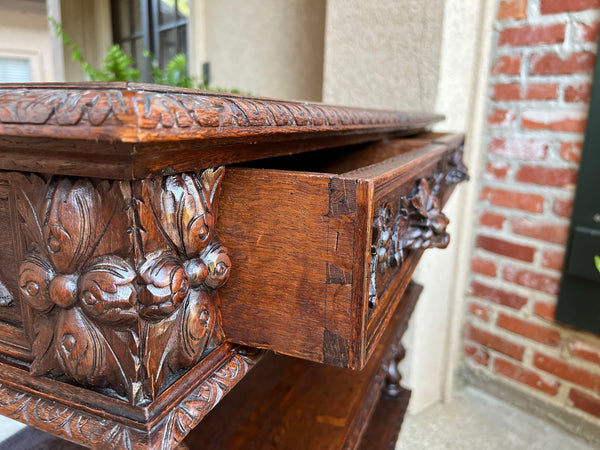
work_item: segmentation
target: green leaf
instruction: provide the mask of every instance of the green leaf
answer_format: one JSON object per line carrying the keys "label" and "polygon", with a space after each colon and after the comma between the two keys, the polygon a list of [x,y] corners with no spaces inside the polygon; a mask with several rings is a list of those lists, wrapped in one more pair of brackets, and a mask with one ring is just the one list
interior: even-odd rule
{"label": "green leaf", "polygon": [[600,272],[600,256],[595,254],[594,259],[595,266],[598,272]]}
{"label": "green leaf", "polygon": [[[88,80],[101,82],[114,81],[139,81],[141,74],[135,67],[135,60],[123,51],[119,45],[111,46],[105,56],[102,68],[97,68],[88,63],[77,44],[73,42],[64,30],[61,24],[49,17],[48,19],[52,24],[58,36],[62,38],[63,44],[72,53],[72,59],[79,63],[87,76]],[[187,69],[187,57],[183,54],[177,54],[168,62],[164,70],[160,68],[156,58],[149,50],[145,49],[142,54],[146,58],[150,58],[151,78],[153,83],[186,88],[193,88],[210,91],[240,93],[245,93],[237,89],[225,89],[209,85],[205,80],[199,80],[189,76]],[[599,268],[600,262],[596,262]]]}

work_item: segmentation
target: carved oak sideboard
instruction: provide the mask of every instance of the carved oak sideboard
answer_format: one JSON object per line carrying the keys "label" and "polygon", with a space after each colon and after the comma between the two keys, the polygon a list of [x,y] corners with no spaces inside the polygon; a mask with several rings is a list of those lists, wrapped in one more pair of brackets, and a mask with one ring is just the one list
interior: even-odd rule
{"label": "carved oak sideboard", "polygon": [[[185,441],[209,448],[293,448],[301,432],[292,430],[294,422],[312,437],[310,448],[377,447],[374,442],[393,442],[409,396],[400,386],[396,363],[404,356],[400,341],[421,288],[408,282],[424,249],[448,246],[447,219],[441,209],[457,183],[467,178],[462,161],[462,136],[427,132],[440,116],[357,109],[126,83],[0,85],[0,250],[4,263],[0,267],[0,414],[88,447],[171,449],[184,439],[239,381],[248,376]],[[248,375],[267,350],[295,357],[269,355]],[[397,421],[388,431],[383,416]]]}

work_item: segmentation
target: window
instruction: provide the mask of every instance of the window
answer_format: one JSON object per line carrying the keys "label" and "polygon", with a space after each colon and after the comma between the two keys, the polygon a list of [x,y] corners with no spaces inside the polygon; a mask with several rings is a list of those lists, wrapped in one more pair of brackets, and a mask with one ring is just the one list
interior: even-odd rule
{"label": "window", "polygon": [[187,36],[189,17],[189,0],[112,0],[113,36],[114,42],[120,45],[126,53],[131,54],[136,62],[136,66],[142,73],[142,78],[146,81],[150,81],[150,61],[144,57],[144,50],[148,50],[155,56],[160,67],[164,68],[169,61],[178,53],[184,53],[187,57]]}
{"label": "window", "polygon": [[0,83],[21,82],[31,82],[31,72],[30,61],[26,59],[0,57]]}

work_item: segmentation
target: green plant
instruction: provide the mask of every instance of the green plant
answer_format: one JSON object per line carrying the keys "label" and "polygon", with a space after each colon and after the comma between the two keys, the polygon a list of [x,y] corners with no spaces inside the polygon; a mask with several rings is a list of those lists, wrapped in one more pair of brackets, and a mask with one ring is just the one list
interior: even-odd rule
{"label": "green plant", "polygon": [[[77,44],[73,42],[64,30],[61,24],[50,18],[49,19],[56,31],[57,35],[61,37],[64,44],[71,52],[73,60],[79,62],[90,81],[99,81],[103,82],[110,81],[140,81],[140,71],[135,68],[135,62],[133,58],[122,50],[119,45],[111,46],[104,59],[102,68],[97,68],[88,63]],[[183,54],[177,54],[168,62],[165,68],[161,69],[155,57],[149,51],[145,50],[143,56],[150,59],[152,83],[162,84],[186,88],[193,88],[212,91],[235,93],[244,93],[237,89],[226,89],[210,86],[205,79],[200,81],[187,75],[187,57]]]}
{"label": "green plant", "polygon": [[91,81],[138,81],[140,77],[140,72],[134,67],[135,62],[131,56],[123,52],[119,45],[114,45],[110,47],[104,59],[104,63],[101,69],[94,67],[86,61],[78,45],[71,40],[64,30],[61,24],[57,23],[54,19],[50,18],[58,36],[60,36],[65,46],[71,51],[73,60],[78,61]]}
{"label": "green plant", "polygon": [[198,88],[203,89],[205,84],[196,82],[195,79],[187,75],[187,60],[185,54],[178,54],[174,56],[172,60],[168,62],[164,70],[159,67],[155,57],[146,51],[143,55],[151,58],[151,73],[153,83],[162,84],[179,87],[190,88]]}

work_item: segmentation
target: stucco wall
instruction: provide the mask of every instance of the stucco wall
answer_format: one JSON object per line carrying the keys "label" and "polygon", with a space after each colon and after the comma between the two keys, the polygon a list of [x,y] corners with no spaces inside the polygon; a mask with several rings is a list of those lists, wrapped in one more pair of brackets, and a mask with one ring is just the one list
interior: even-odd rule
{"label": "stucco wall", "polygon": [[292,0],[283,2],[279,0],[235,0],[224,2],[216,0],[205,0],[206,56],[211,65],[212,84],[219,87],[234,88],[257,95],[308,100],[321,100],[323,61],[323,37],[325,14],[325,2],[320,0]]}
{"label": "stucco wall", "polygon": [[52,51],[50,35],[47,21],[46,8],[44,3],[22,0],[3,0],[0,4],[0,56],[9,57],[22,57],[30,60],[32,81],[54,81],[54,63],[52,59]]}
{"label": "stucco wall", "polygon": [[384,0],[373,2],[358,0],[327,0],[327,9],[323,101],[327,103],[408,110],[434,111],[437,93],[444,8],[444,0],[433,0],[426,2],[419,0]]}

